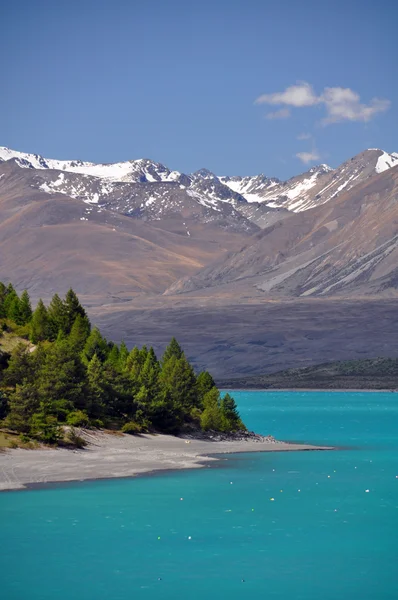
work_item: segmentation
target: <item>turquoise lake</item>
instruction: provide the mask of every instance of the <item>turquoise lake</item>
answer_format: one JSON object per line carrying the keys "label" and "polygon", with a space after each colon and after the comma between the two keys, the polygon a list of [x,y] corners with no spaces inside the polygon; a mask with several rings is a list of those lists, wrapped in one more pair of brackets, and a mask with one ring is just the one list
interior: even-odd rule
{"label": "turquoise lake", "polygon": [[5,600],[75,600],[174,599],[239,599],[248,598],[292,600],[396,600],[398,596],[398,395],[393,393],[327,392],[241,392],[234,392],[243,419],[251,429],[286,440],[338,445],[344,449],[336,451],[240,454],[222,458],[216,465],[199,470],[160,474],[141,478],[78,483],[45,489],[0,493],[1,554],[0,558],[1,598]]}

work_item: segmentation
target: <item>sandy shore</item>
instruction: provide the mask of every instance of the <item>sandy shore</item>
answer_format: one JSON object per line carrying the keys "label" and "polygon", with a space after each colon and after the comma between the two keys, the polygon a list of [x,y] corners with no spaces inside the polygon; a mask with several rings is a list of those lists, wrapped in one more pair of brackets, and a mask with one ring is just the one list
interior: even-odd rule
{"label": "sandy shore", "polygon": [[32,484],[40,484],[94,479],[127,477],[156,471],[195,468],[200,468],[206,463],[217,460],[215,454],[248,452],[322,450],[333,449],[327,447],[285,443],[260,437],[250,439],[221,441],[188,439],[165,435],[143,435],[139,436],[115,435],[102,432],[92,432],[84,434],[89,442],[84,450],[52,449],[46,448],[35,450],[11,449],[0,454],[0,490],[22,489]]}

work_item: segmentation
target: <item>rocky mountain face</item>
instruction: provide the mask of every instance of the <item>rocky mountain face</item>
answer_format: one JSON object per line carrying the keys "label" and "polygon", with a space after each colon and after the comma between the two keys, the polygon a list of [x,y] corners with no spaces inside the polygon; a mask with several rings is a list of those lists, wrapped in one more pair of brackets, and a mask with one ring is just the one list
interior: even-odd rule
{"label": "rocky mountain face", "polygon": [[278,208],[284,208],[294,212],[304,211],[329,201],[375,174],[381,173],[398,164],[398,153],[389,154],[381,150],[371,149],[363,152],[345,162],[335,169],[323,164],[312,168],[307,172],[283,182],[276,179],[270,179],[262,175],[251,177],[221,177],[220,180],[236,192],[244,196],[248,202],[264,203],[271,207]]}
{"label": "rocky mountain face", "polygon": [[[147,159],[135,160],[111,164],[96,164],[77,160],[61,161],[15,151],[2,147],[0,151],[0,161],[14,160],[16,165],[35,174],[30,185],[49,194],[58,193],[144,220],[159,221],[180,219],[181,224],[188,218],[201,223],[213,222],[223,228],[253,235],[259,228],[265,228],[285,217],[291,212],[301,212],[329,201],[375,174],[380,173],[398,164],[398,154],[389,154],[380,150],[367,150],[334,169],[326,165],[317,166],[304,173],[284,182],[261,175],[250,177],[235,177],[218,176],[204,168],[190,175],[170,170],[165,166]],[[180,226],[180,232],[184,232],[184,226]],[[190,230],[185,228],[187,236]]]}
{"label": "rocky mountain face", "polygon": [[256,290],[263,294],[274,297],[307,297],[314,296],[395,294],[398,289],[398,166],[365,179],[359,184],[330,201],[310,210],[293,214],[256,234],[252,239],[252,243],[187,279],[176,283],[166,292],[171,294],[206,289],[218,293],[226,286],[240,293]]}
{"label": "rocky mountain face", "polygon": [[[246,234],[223,229],[211,222],[206,225],[192,221],[190,227],[190,235],[172,232],[172,221],[163,228],[155,227],[153,222],[135,219],[95,203],[88,204],[70,196],[44,190],[39,171],[21,168],[12,160],[0,163],[0,280],[13,280],[19,289],[27,288],[36,301],[36,289],[50,297],[54,292],[65,293],[69,287],[75,288],[88,305],[119,301],[141,294],[160,294],[178,278],[192,273],[219,257],[228,250],[239,248],[247,238]],[[47,173],[57,181],[62,174],[71,182],[76,175],[52,170]]]}
{"label": "rocky mountain face", "polygon": [[[182,250],[186,267],[174,269],[172,256],[164,260],[170,266],[170,276],[159,278],[159,283],[135,282],[131,289],[179,294],[204,289],[220,290],[225,285],[238,285],[239,289],[275,296],[311,296],[359,293],[380,293],[395,288],[395,224],[398,220],[396,175],[398,168],[398,154],[388,154],[380,150],[366,150],[334,169],[323,164],[285,182],[259,175],[254,177],[219,177],[205,168],[187,176],[148,159],[111,164],[97,164],[80,161],[60,161],[0,148],[0,202],[13,202],[13,222],[32,227],[61,226],[73,223],[78,232],[84,223],[87,228],[116,224],[115,233],[140,229],[140,237],[151,239],[155,230],[176,234],[172,245],[177,265]],[[152,260],[152,254],[144,251],[133,267],[142,273]],[[5,237],[12,228],[8,217],[0,224]],[[163,260],[158,256],[156,271]],[[233,253],[225,258],[226,249]],[[73,249],[79,253],[79,244]]]}

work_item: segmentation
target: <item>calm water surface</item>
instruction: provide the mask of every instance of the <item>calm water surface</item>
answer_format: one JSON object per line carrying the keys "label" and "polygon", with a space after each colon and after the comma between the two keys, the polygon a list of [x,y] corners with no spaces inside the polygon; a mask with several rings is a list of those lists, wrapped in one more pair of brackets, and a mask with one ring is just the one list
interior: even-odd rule
{"label": "calm water surface", "polygon": [[398,593],[398,395],[393,393],[305,392],[234,392],[242,415],[249,428],[284,439],[335,444],[348,448],[337,452],[302,452],[235,455],[214,467],[132,480],[118,480],[76,484],[50,489],[0,494],[0,559],[1,597],[5,600],[69,600],[180,599],[266,598],[286,600],[397,600]]}

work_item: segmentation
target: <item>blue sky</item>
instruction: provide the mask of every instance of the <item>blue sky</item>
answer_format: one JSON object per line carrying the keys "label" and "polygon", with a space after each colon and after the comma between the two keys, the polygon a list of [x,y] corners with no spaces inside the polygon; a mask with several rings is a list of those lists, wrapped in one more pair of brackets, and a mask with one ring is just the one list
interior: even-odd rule
{"label": "blue sky", "polygon": [[243,0],[161,1],[111,1],[27,2],[21,0],[3,11],[0,23],[1,70],[0,119],[0,145],[59,159],[79,158],[96,162],[110,162],[147,157],[186,173],[204,167],[222,175],[263,173],[285,179],[323,161],[334,166],[368,147],[377,147],[398,152],[398,37],[396,33],[398,2],[389,0],[378,5],[374,0],[294,1]]}

